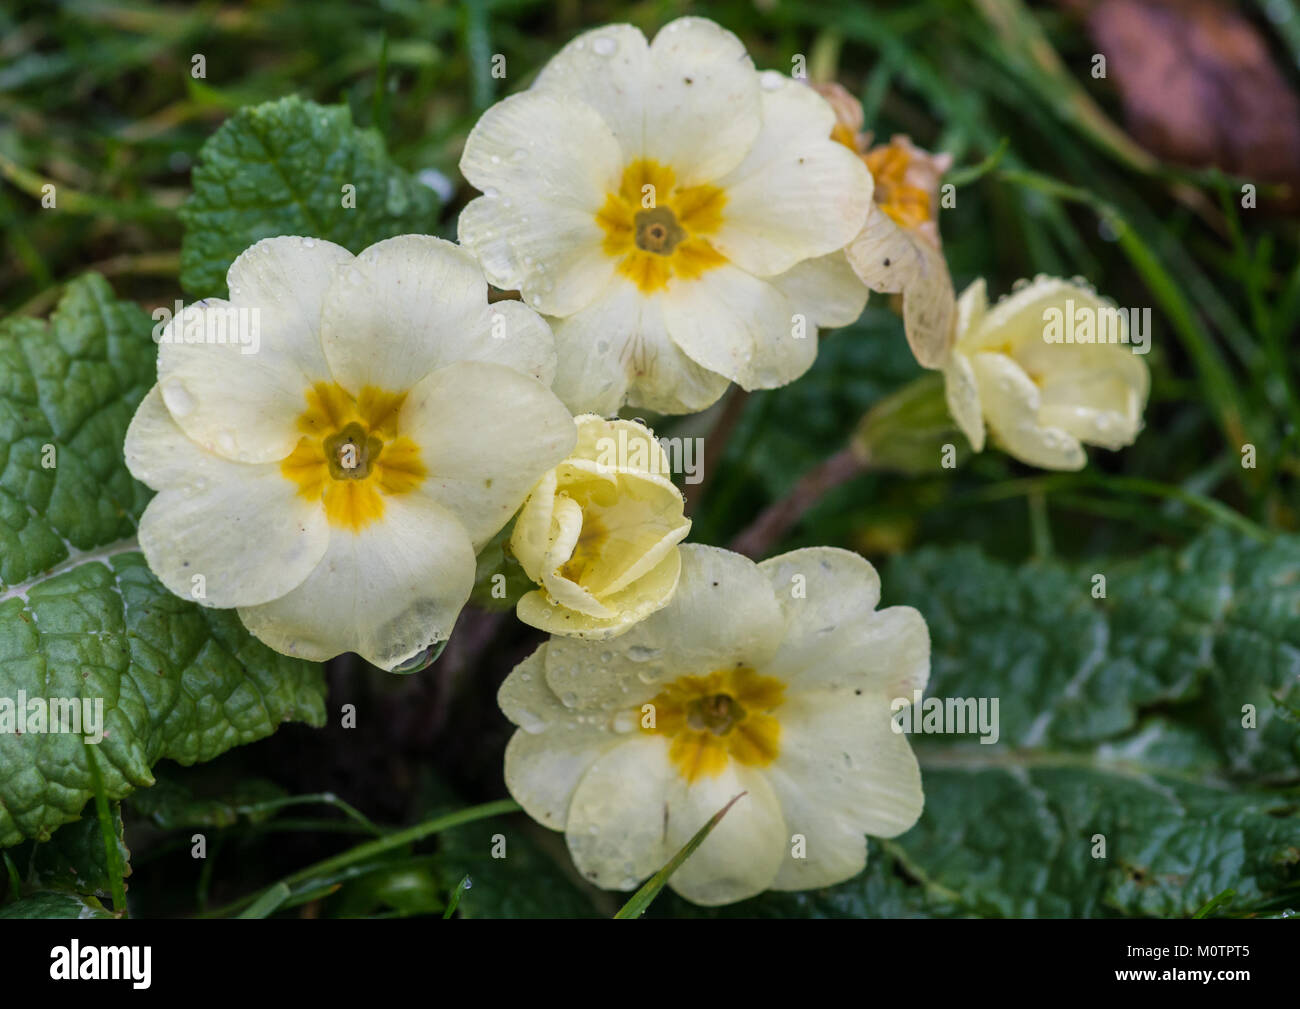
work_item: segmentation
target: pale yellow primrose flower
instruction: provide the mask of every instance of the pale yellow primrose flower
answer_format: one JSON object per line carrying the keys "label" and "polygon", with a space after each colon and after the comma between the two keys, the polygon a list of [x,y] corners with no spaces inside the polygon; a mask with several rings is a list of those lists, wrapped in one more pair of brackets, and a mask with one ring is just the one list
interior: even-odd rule
{"label": "pale yellow primrose flower", "polygon": [[520,511],[511,537],[511,549],[528,576],[542,587],[522,597],[516,611],[521,621],[554,634],[600,639],[616,636],[668,603],[677,584],[682,564],[677,544],[686,537],[692,523],[684,515],[684,497],[671,480],[669,458],[650,430],[636,422],[582,415],[575,420],[579,438],[573,453],[539,482]]}
{"label": "pale yellow primrose flower", "polygon": [[565,834],[575,865],[591,882],[608,889],[630,889],[664,865],[728,800],[747,792],[668,882],[680,895],[702,905],[726,904],[769,889],[798,890],[825,886],[853,877],[866,865],[865,834],[893,838],[915,824],[924,803],[919,768],[906,738],[891,721],[891,703],[926,686],[931,650],[927,627],[916,609],[898,606],[877,611],[881,586],[875,568],[858,555],[831,547],[799,550],[759,563],[723,549],[685,544],[679,585],[671,603],[611,642],[589,642],[553,637],[513,671],[499,691],[500,707],[519,728],[507,747],[505,771],[509,791],[533,818]]}
{"label": "pale yellow primrose flower", "polygon": [[[1149,388],[1149,371],[1143,358],[1132,351],[1124,314],[1089,288],[1057,278],[1038,277],[988,309],[984,280],[973,282],[959,298],[955,348],[944,368],[946,395],[950,411],[976,451],[984,450],[986,424],[1004,451],[1026,463],[1048,469],[1079,470],[1087,464],[1083,443],[1115,450],[1132,443],[1140,430]],[[1092,339],[1106,332],[1112,342],[1068,342],[1085,335],[1084,323]]]}
{"label": "pale yellow primrose flower", "polygon": [[[132,474],[158,492],[142,516],[138,538],[150,566],[170,591],[212,607],[236,607],[249,631],[278,651],[319,661],[350,650],[390,670],[448,635],[473,586],[476,551],[505,525],[540,475],[565,456],[575,441],[572,418],[548,388],[556,360],[548,327],[535,312],[516,302],[488,305],[486,282],[472,257],[449,242],[426,236],[404,236],[377,243],[357,255],[326,241],[294,237],[267,238],[242,253],[228,270],[229,302],[211,298],[186,308],[161,334],[157,384],[143,401],[126,435],[125,457]],[[235,341],[226,328],[241,319],[259,328],[257,343]]]}
{"label": "pale yellow primrose flower", "polygon": [[732,380],[747,389],[780,387],[806,372],[816,355],[816,328],[849,324],[859,316],[867,298],[839,250],[862,229],[871,201],[871,178],[861,160],[829,138],[836,119],[829,105],[810,89],[774,71],[759,74],[738,38],[710,20],[689,16],[667,24],[650,43],[631,25],[610,25],[578,36],[544,67],[531,90],[507,98],[484,113],[467,140],[460,170],[483,193],[460,214],[459,239],[478,256],[491,283],[519,291],[524,301],[552,318],[559,359],[555,391],[574,412],[613,413],[624,403],[668,413],[700,411],[718,399]]}

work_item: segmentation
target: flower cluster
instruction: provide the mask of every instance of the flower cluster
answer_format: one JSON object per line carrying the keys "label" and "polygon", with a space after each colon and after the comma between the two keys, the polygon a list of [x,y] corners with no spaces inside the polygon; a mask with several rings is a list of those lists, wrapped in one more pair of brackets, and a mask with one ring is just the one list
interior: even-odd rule
{"label": "flower cluster", "polygon": [[[607,26],[579,36],[545,65],[532,87],[489,108],[468,136],[460,168],[481,193],[459,215],[459,245],[421,234],[388,239],[357,253],[313,237],[270,237],[248,248],[228,269],[229,298],[192,304],[161,334],[157,384],[140,404],[124,446],[130,472],[157,492],[139,524],[140,547],[168,589],[207,606],[236,608],[248,631],[278,651],[320,661],[350,650],[385,669],[402,670],[448,637],[476,582],[477,557],[494,538],[536,587],[516,600],[518,619],[551,635],[501,686],[500,706],[517,728],[505,756],[506,785],[530,816],[564,833],[577,868],[600,887],[629,889],[665,864],[718,810],[742,796],[670,881],[682,896],[705,905],[840,882],[863,869],[867,835],[893,837],[914,825],[924,805],[917,762],[890,714],[928,682],[930,641],[922,614],[905,606],[879,609],[880,580],[867,560],[844,550],[814,547],[756,563],[726,550],[683,543],[692,528],[665,449],[645,423],[613,417],[625,404],[671,414],[704,410],[729,388],[768,389],[795,381],[815,360],[819,329],[855,322],[872,290],[896,295],[917,361],[943,374],[951,416],[978,452],[989,434],[1009,453],[1037,467],[1083,467],[1083,443],[1119,449],[1139,433],[1149,376],[1119,327],[1113,342],[1053,340],[1046,319],[1115,309],[1081,284],[1041,277],[989,309],[981,280],[956,299],[939,235],[940,181],[951,159],[925,153],[903,136],[873,147],[849,93],[757,70],[737,37],[709,20],[683,17],[649,40],[630,25]],[[217,319],[254,318],[257,341],[194,339]],[[489,283],[517,297],[489,298]]]}

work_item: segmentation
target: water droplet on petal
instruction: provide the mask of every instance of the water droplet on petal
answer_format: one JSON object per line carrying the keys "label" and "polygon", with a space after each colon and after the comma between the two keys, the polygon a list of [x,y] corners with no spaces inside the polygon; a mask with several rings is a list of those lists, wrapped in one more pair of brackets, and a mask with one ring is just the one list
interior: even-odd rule
{"label": "water droplet on petal", "polygon": [[196,405],[193,398],[179,381],[175,380],[163,386],[162,397],[167,408],[174,418],[182,418],[192,413]]}
{"label": "water droplet on petal", "polygon": [[786,79],[781,73],[771,70],[763,72],[760,76],[760,84],[763,90],[768,91],[773,91],[777,90],[783,86]]}
{"label": "water droplet on petal", "polygon": [[404,661],[393,667],[392,672],[404,674],[419,672],[431,666],[441,654],[448,641],[444,640],[435,642]]}
{"label": "water droplet on petal", "polygon": [[612,55],[617,50],[617,44],[614,39],[607,37],[601,37],[594,40],[592,44],[593,51],[599,55],[606,56]]}

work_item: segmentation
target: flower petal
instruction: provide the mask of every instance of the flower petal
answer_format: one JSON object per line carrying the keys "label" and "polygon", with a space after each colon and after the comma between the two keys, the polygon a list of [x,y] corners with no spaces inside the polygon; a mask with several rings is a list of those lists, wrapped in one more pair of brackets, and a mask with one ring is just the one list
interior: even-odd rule
{"label": "flower petal", "polygon": [[924,687],[929,675],[930,641],[925,621],[915,609],[901,605],[877,611],[880,595],[880,579],[874,567],[861,555],[837,548],[819,547],[791,551],[763,562],[758,566],[768,577],[785,616],[785,634],[778,652],[760,672],[784,680],[790,690],[833,689],[860,695],[873,694],[888,701]]}
{"label": "flower petal", "polygon": [[702,843],[670,878],[669,886],[685,899],[704,906],[723,905],[757,895],[771,886],[788,854],[789,836],[780,803],[764,772],[730,761],[725,771],[687,786],[684,781],[669,793],[667,808],[667,840],[674,853],[686,844],[703,825],[732,799],[741,796]]}
{"label": "flower petal", "polygon": [[489,281],[505,290],[519,290],[527,303],[551,315],[566,316],[586,306],[615,273],[616,261],[602,250],[604,234],[596,219],[608,193],[617,191],[624,160],[616,139],[594,109],[576,100],[532,90],[506,99],[486,111],[472,130],[461,159],[461,172],[486,195],[472,201],[459,215],[459,241],[478,258]]}
{"label": "flower petal", "polygon": [[763,114],[758,77],[742,42],[734,34],[711,20],[698,17],[683,17],[664,25],[650,46],[651,73],[644,96],[644,144],[641,154],[672,166],[681,187],[714,181],[739,165],[758,138]]}
{"label": "flower petal", "polygon": [[672,341],[666,328],[661,297],[647,299],[626,278],[615,278],[588,308],[567,318],[552,320],[558,360],[554,391],[574,413],[612,414],[625,404],[670,414],[698,412],[713,404],[727,388],[729,379],[697,364]]}
{"label": "flower petal", "polygon": [[161,396],[175,421],[191,439],[208,451],[235,462],[264,463],[280,460],[290,453],[300,437],[294,423],[307,404],[303,396],[310,382],[295,352],[300,333],[291,328],[283,345],[277,332],[263,331],[252,310],[220,299],[209,299],[189,305],[165,327],[159,344],[158,373]]}
{"label": "flower petal", "polygon": [[982,452],[985,442],[985,427],[979,388],[970,358],[960,351],[954,349],[944,365],[945,395],[950,414],[970,442],[974,452]]}
{"label": "flower petal", "polygon": [[1018,364],[1005,354],[978,352],[970,360],[980,391],[980,400],[986,422],[1004,449],[1019,460],[1043,468],[1066,470],[1081,470],[1086,464],[1086,455],[1078,439],[1061,428],[1041,425],[1038,415],[1041,404],[1040,390]]}
{"label": "flower petal", "polygon": [[565,638],[551,639],[546,658],[547,682],[566,705],[574,708],[615,710],[657,694],[660,684],[685,673],[695,674],[740,665],[758,668],[769,661],[779,645],[783,627],[781,611],[766,577],[750,559],[726,550],[695,544],[681,545],[682,572],[671,603],[609,642],[586,642]]}
{"label": "flower petal", "polygon": [[893,732],[889,707],[877,697],[856,696],[838,691],[795,695],[782,708],[781,753],[765,772],[783,811],[787,832],[805,836],[804,858],[784,858],[771,888],[781,890],[799,890],[831,885],[855,876],[866,864],[865,834],[892,838],[911,828],[919,817],[924,803],[919,767],[905,734]]}
{"label": "flower petal", "polygon": [[566,456],[577,438],[571,416],[556,397],[538,381],[500,364],[464,361],[434,370],[414,386],[408,395],[398,421],[398,430],[419,445],[428,476],[418,493],[436,501],[456,516],[478,550],[505,525],[543,474]]}
{"label": "flower petal", "polygon": [[592,616],[574,609],[554,605],[545,592],[539,590],[525,594],[519,601],[516,614],[522,622],[553,634],[595,640],[605,640],[619,635],[645,619],[668,603],[679,580],[682,559],[676,550],[665,554],[652,569],[640,575],[636,581],[620,590],[601,597],[601,604],[615,615],[605,618]]}
{"label": "flower petal", "polygon": [[500,689],[497,702],[511,721],[520,727],[511,738],[505,753],[505,779],[510,793],[535,820],[552,829],[564,829],[573,792],[584,773],[602,752],[621,741],[605,723],[580,722],[563,706],[546,685],[543,669],[545,644],[513,670]]}
{"label": "flower petal", "polygon": [[869,290],[853,271],[842,250],[828,255],[802,261],[784,273],[768,278],[768,282],[788,298],[795,312],[804,316],[810,327],[831,328],[850,325],[860,317],[869,297]]}
{"label": "flower petal", "polygon": [[352,264],[337,270],[323,309],[323,341],[325,354],[337,381],[355,396],[367,385],[390,392],[405,391],[431,371],[459,361],[491,362],[546,380],[553,366],[553,346],[546,324],[524,305],[508,309],[505,302],[488,305],[486,283],[478,265],[467,251],[433,236],[407,235],[382,241],[365,249]]}
{"label": "flower petal", "polygon": [[629,161],[643,155],[645,132],[644,104],[651,72],[650,47],[641,31],[628,24],[613,24],[585,32],[572,40],[543,67],[532,86],[532,92],[548,93],[556,97],[579,101],[596,111],[619,144],[622,162]]}
{"label": "flower petal", "polygon": [[1028,373],[1040,375],[1042,406],[1038,415],[1041,423],[1061,428],[1086,443],[1117,449],[1132,443],[1140,430],[1149,388],[1149,373],[1145,362],[1124,346],[1098,345],[1025,344],[1017,355],[1017,361]]}
{"label": "flower petal", "polygon": [[144,512],[139,525],[140,546],[153,571],[172,593],[214,608],[256,604],[278,598],[305,580],[324,554],[329,541],[329,527],[322,506],[298,496],[296,485],[282,477],[278,464],[236,464],[198,447],[171,419],[156,385],[142,402],[127,432],[124,454],[132,474],[159,490]]}
{"label": "flower petal", "polygon": [[281,236],[261,240],[239,255],[228,270],[227,277],[231,304],[259,309],[262,333],[275,335],[275,350],[294,359],[309,382],[328,381],[332,378],[321,345],[321,321],[323,305],[336,268],[356,258],[347,249],[323,239]]}
{"label": "flower petal", "polygon": [[925,368],[941,367],[954,343],[956,308],[951,277],[944,255],[921,236],[904,230],[878,207],[873,207],[861,232],[846,248],[846,256],[859,277],[874,291],[885,293],[902,293],[905,333],[915,358]]}
{"label": "flower petal", "polygon": [[282,653],[319,661],[353,650],[378,667],[391,670],[435,642],[446,640],[473,586],[476,563],[468,535],[456,517],[425,494],[404,494],[385,497],[383,518],[355,532],[335,531],[323,559],[300,586],[278,599],[260,606],[240,607],[239,615],[248,629],[261,640]]}
{"label": "flower petal", "polygon": [[827,255],[844,247],[862,229],[872,205],[872,177],[860,158],[830,136],[836,120],[829,104],[812,89],[773,70],[762,75],[762,128],[745,158],[731,173],[715,182],[727,193],[723,226],[711,239],[716,248],[745,271],[764,277],[786,272],[803,259]]}
{"label": "flower petal", "polygon": [[747,390],[778,387],[790,383],[807,371],[816,356],[817,342],[815,332],[796,329],[792,303],[772,284],[729,265],[715,269],[694,282],[674,286],[663,295],[664,319],[672,339],[696,364],[733,380]]}

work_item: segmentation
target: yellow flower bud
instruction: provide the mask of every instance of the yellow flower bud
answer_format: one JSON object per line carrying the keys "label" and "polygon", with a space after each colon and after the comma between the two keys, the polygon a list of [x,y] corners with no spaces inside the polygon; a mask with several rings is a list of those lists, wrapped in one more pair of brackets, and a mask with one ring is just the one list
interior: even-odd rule
{"label": "yellow flower bud", "polygon": [[678,546],[690,530],[682,494],[671,481],[669,459],[651,431],[639,423],[586,414],[576,418],[577,442],[574,452],[536,485],[520,512],[511,540],[511,548],[529,578],[541,587],[521,598],[516,612],[520,620],[553,634],[598,639],[614,637],[670,602],[682,568]]}

